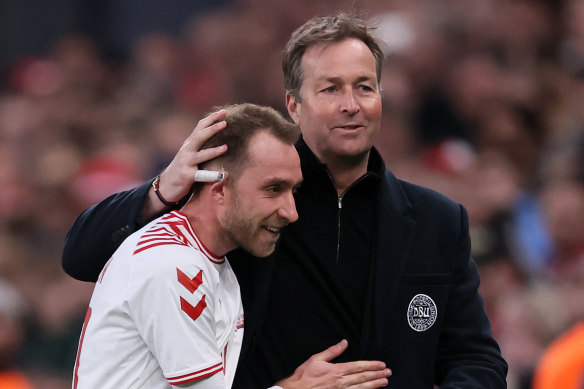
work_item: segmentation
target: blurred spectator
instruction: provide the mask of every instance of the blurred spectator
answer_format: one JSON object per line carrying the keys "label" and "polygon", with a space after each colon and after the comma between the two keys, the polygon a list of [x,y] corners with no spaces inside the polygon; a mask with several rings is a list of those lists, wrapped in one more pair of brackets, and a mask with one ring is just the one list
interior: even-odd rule
{"label": "blurred spectator", "polygon": [[563,180],[547,184],[541,195],[543,206],[543,211],[548,224],[551,236],[554,242],[554,250],[551,262],[551,272],[562,281],[568,279],[578,279],[584,282],[584,183],[573,180],[567,181]]}
{"label": "blurred spectator", "polygon": [[16,359],[20,352],[25,338],[26,331],[25,320],[28,313],[28,308],[24,299],[20,294],[15,287],[5,280],[0,279],[0,389],[33,389],[32,385],[26,376],[16,365]]}
{"label": "blurred spectator", "polygon": [[547,348],[537,366],[534,378],[533,389],[554,389],[558,388],[567,389],[581,389],[584,385],[584,322],[580,321],[555,341]]}

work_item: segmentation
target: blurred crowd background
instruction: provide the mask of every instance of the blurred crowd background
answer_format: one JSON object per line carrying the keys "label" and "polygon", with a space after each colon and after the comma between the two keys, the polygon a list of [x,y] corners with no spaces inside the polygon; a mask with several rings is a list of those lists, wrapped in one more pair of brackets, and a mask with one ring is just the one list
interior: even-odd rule
{"label": "blurred crowd background", "polygon": [[342,10],[355,10],[378,25],[386,56],[382,79],[384,110],[381,135],[376,144],[389,168],[401,178],[436,189],[465,205],[469,211],[473,252],[482,276],[481,290],[496,338],[509,365],[509,388],[531,388],[532,376],[544,351],[557,338],[584,319],[584,0],[373,0],[361,1],[269,0],[77,1],[3,0],[0,12],[0,186],[0,372],[17,382],[15,371],[27,378],[32,388],[62,389],[70,387],[79,334],[93,285],[71,279],[61,270],[60,257],[66,233],[80,211],[114,192],[130,188],[157,174],[167,164],[200,118],[216,104],[247,102],[270,105],[285,113],[283,79],[280,64],[283,48],[291,32],[309,18]]}

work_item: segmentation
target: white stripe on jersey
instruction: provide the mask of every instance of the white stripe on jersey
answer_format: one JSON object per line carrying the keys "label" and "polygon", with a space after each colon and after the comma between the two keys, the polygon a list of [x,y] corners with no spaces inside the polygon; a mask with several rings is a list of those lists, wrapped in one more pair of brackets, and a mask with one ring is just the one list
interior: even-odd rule
{"label": "white stripe on jersey", "polygon": [[168,382],[173,385],[179,385],[187,383],[196,380],[208,377],[217,373],[223,370],[223,363],[219,363],[215,365],[206,369],[199,370],[199,371],[175,377],[167,377]]}

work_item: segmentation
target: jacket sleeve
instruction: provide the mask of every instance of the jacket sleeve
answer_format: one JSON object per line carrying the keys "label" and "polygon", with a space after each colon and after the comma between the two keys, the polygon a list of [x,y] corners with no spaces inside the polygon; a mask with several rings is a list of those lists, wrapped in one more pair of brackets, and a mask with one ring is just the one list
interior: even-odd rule
{"label": "jacket sleeve", "polygon": [[144,199],[147,194],[152,181],[151,180],[131,190],[114,194],[101,202],[92,206],[79,215],[66,236],[62,257],[62,266],[66,273],[79,280],[95,282],[103,267],[114,252],[124,240],[128,236],[139,228],[136,221],[140,213]]}
{"label": "jacket sleeve", "polygon": [[468,217],[464,208],[460,205],[461,213],[461,226],[458,243],[456,268],[454,272],[454,281],[447,308],[446,321],[440,337],[436,363],[437,382],[441,389],[469,387],[476,388],[506,388],[507,365],[493,336],[488,318],[485,311],[482,298],[478,291],[480,280],[476,265],[470,256],[470,243]]}

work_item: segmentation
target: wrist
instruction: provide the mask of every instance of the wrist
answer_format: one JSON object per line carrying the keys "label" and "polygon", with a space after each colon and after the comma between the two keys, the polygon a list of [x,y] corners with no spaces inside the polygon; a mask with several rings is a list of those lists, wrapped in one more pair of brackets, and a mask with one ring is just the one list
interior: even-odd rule
{"label": "wrist", "polygon": [[152,181],[152,186],[154,193],[160,202],[166,206],[171,208],[175,208],[180,205],[182,199],[177,201],[170,201],[168,200],[161,194],[159,186],[160,182],[160,175],[159,175]]}
{"label": "wrist", "polygon": [[300,385],[296,385],[296,383],[293,376],[282,379],[274,384],[275,385],[267,389],[295,389]]}

